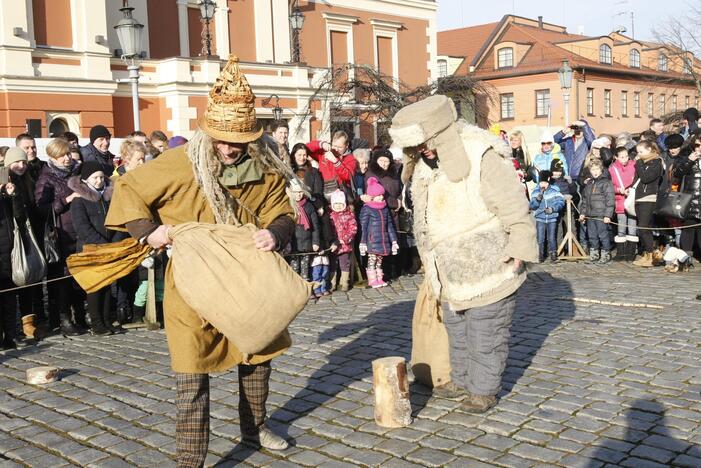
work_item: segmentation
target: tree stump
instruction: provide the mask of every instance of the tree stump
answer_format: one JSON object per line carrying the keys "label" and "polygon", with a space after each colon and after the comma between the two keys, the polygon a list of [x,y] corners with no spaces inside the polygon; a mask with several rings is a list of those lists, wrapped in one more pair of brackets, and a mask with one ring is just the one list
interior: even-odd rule
{"label": "tree stump", "polygon": [[388,357],[373,360],[374,415],[376,423],[383,427],[395,428],[408,426],[412,421],[408,379],[405,359],[401,357]]}
{"label": "tree stump", "polygon": [[41,367],[37,367],[31,368],[26,370],[27,383],[34,385],[38,385],[50,383],[54,382],[58,379],[59,369],[55,367],[47,366],[43,366]]}

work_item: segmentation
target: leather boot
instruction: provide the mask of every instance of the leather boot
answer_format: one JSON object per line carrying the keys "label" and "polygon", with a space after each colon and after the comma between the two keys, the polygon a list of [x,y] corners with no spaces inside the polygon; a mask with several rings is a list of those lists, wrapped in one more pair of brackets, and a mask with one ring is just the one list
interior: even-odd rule
{"label": "leather boot", "polygon": [[83,333],[80,328],[76,327],[72,322],[70,317],[70,313],[66,312],[61,313],[59,321],[60,321],[60,332],[67,336],[75,336],[79,335]]}
{"label": "leather boot", "polygon": [[626,236],[626,240],[627,256],[626,260],[629,262],[633,262],[636,259],[638,248],[639,239],[638,236],[632,236],[628,235],[630,236]]}
{"label": "leather boot", "polygon": [[495,406],[497,402],[496,396],[492,395],[482,395],[470,394],[466,400],[462,402],[461,408],[465,411],[469,413],[483,413],[487,411],[491,408]]}
{"label": "leather boot", "polygon": [[144,322],[145,312],[145,306],[138,306],[134,305],[132,311],[133,309],[133,316],[132,323],[139,324]]}
{"label": "leather boot", "polygon": [[625,236],[616,236],[614,239],[616,247],[616,254],[612,261],[623,261],[627,260],[628,246]]}
{"label": "leather boot", "polygon": [[22,321],[23,331],[24,335],[28,338],[38,340],[44,337],[41,329],[37,328],[35,322],[36,317],[35,314],[30,314],[22,317]]}
{"label": "leather boot", "polygon": [[650,252],[644,252],[642,256],[637,260],[633,262],[633,265],[640,267],[653,267],[653,260],[652,253]]}
{"label": "leather boot", "polygon": [[349,291],[349,285],[350,273],[348,272],[342,271],[340,275],[339,286],[340,291],[345,292]]}
{"label": "leather boot", "polygon": [[125,329],[119,324],[115,327],[113,323],[111,315],[111,311],[108,309],[103,312],[102,319],[105,328],[109,331],[114,334],[124,333]]}

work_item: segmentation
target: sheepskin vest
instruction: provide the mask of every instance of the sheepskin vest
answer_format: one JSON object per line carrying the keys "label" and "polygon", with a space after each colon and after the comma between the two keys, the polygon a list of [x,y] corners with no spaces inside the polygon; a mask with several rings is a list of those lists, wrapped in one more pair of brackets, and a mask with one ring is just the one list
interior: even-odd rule
{"label": "sheepskin vest", "polygon": [[[470,163],[469,177],[458,182],[450,182],[441,168],[433,169],[421,161],[416,164],[411,187],[414,206],[414,234],[427,277],[434,293],[454,310],[463,310],[484,305],[486,300],[506,287],[510,290],[517,276],[513,272],[513,263],[505,264],[501,260],[505,255],[508,236],[496,215],[489,211],[481,195],[481,162],[483,154],[491,147],[491,142],[477,132],[463,131],[462,138]],[[502,296],[490,302],[494,302],[506,296]]]}

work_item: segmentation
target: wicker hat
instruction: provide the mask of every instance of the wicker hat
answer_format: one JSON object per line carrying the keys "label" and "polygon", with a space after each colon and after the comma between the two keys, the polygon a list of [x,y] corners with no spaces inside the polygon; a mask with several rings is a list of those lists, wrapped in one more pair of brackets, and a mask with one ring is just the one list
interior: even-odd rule
{"label": "wicker hat", "polygon": [[221,72],[209,94],[206,112],[198,120],[199,128],[214,139],[234,143],[247,143],[257,140],[263,133],[262,126],[258,125],[255,109],[255,97],[245,76],[240,72],[238,56],[231,55],[228,62]]}

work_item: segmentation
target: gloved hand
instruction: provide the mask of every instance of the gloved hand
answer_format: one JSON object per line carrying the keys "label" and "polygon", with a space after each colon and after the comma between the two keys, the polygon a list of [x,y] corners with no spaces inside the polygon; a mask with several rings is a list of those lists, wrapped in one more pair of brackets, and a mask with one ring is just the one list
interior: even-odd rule
{"label": "gloved hand", "polygon": [[362,242],[359,246],[360,255],[363,256],[367,255],[367,244],[362,244]]}
{"label": "gloved hand", "polygon": [[545,208],[544,212],[548,215],[553,213],[553,209],[549,207],[547,208]]}
{"label": "gloved hand", "polygon": [[145,268],[150,269],[154,267],[155,262],[153,257],[152,256],[148,256],[141,262],[141,266]]}
{"label": "gloved hand", "polygon": [[397,255],[399,248],[397,242],[392,242],[391,249],[392,255]]}

